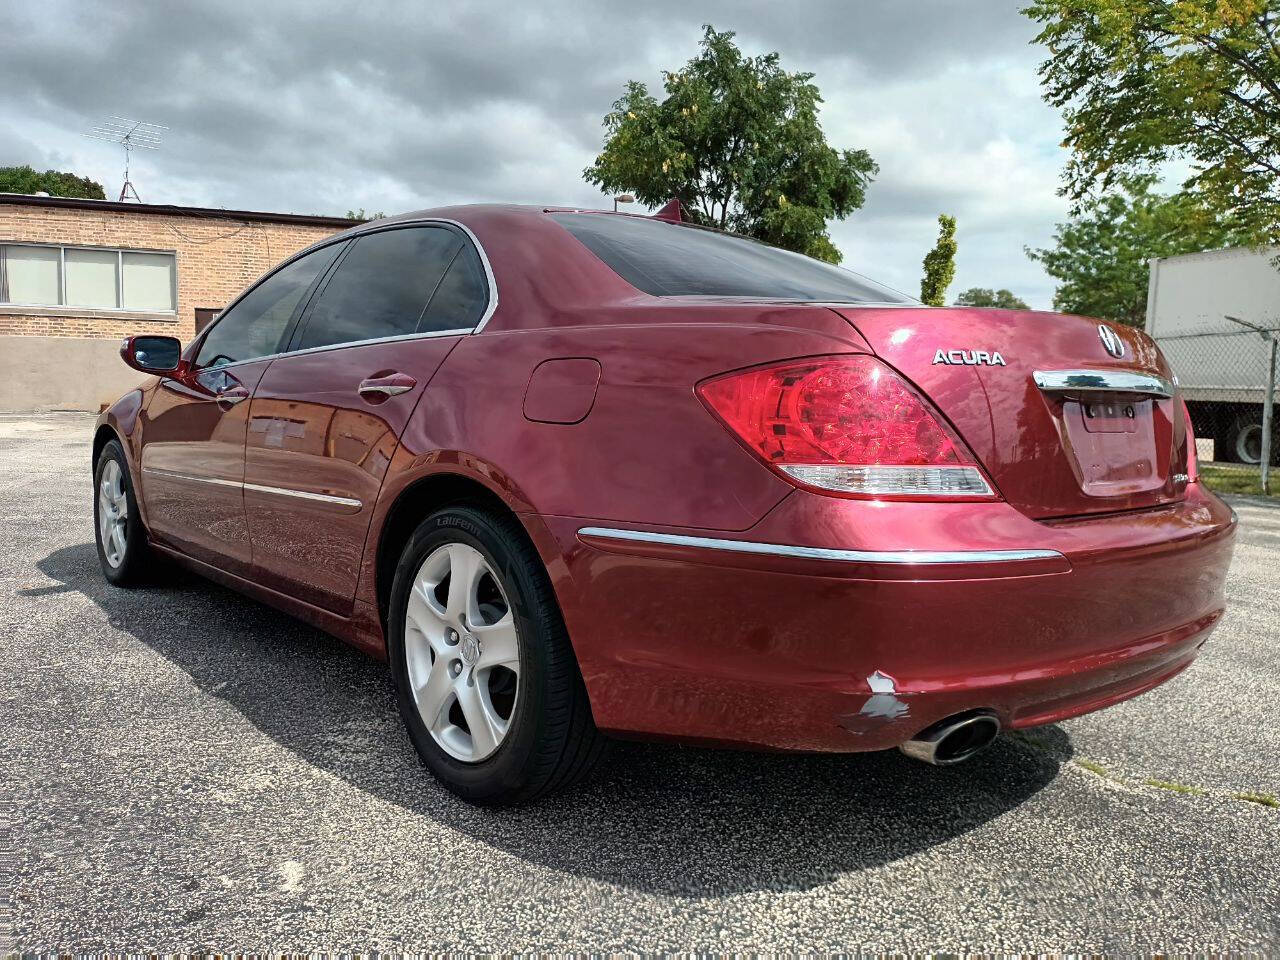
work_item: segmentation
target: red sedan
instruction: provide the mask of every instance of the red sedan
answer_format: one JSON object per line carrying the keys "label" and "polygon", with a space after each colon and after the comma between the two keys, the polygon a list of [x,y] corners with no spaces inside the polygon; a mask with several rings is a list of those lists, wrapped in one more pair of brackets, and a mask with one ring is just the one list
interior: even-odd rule
{"label": "red sedan", "polygon": [[97,546],[106,578],[122,586],[140,582],[149,564],[175,562],[296,615],[389,662],[409,735],[426,764],[450,789],[478,803],[522,801],[578,779],[597,761],[608,734],[789,750],[853,752],[897,747],[934,764],[962,761],[1006,729],[1050,723],[1140,694],[1187,668],[1219,619],[1236,518],[1197,478],[1193,438],[1172,371],[1143,332],[1050,313],[930,308],[845,270],[749,240],[664,219],[568,210],[474,205],[363,224],[298,254],[251,287],[184,350],[170,337],[130,337],[121,348],[126,363],[155,375],[101,416],[94,444]]}

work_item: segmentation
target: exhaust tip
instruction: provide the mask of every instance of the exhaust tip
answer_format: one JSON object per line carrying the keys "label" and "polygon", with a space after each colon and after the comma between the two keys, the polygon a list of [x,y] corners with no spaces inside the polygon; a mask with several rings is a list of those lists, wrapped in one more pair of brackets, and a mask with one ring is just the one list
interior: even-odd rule
{"label": "exhaust tip", "polygon": [[934,765],[952,765],[968,759],[992,743],[999,734],[1001,727],[999,720],[993,712],[983,710],[956,715],[938,722],[898,747],[904,754]]}

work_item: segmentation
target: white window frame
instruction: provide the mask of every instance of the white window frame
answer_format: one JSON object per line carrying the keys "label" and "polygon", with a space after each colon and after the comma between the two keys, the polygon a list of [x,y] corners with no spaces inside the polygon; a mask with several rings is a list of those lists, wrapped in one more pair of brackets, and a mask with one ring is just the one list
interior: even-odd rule
{"label": "white window frame", "polygon": [[[0,301],[0,309],[11,308],[25,308],[46,310],[89,311],[96,313],[133,314],[146,313],[176,318],[178,298],[178,255],[176,250],[168,250],[76,244],[47,244],[11,241],[0,239],[0,246],[58,250],[59,271],[58,276],[59,304],[36,304],[11,301]],[[117,254],[116,285],[117,307],[96,307],[66,303],[66,254],[68,250],[109,251]],[[124,290],[123,257],[125,253],[164,255],[172,258],[171,293],[173,310],[124,308]]]}

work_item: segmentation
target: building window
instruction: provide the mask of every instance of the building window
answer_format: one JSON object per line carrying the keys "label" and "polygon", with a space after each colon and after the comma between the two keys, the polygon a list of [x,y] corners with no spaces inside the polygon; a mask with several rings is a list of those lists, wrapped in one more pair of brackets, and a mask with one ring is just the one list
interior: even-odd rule
{"label": "building window", "polygon": [[53,248],[7,246],[0,248],[0,263],[3,267],[3,272],[0,276],[0,298],[6,302],[40,305],[57,305],[61,303],[60,286],[60,249]]}
{"label": "building window", "polygon": [[198,307],[194,308],[195,320],[195,331],[198,335],[211,321],[217,317],[220,312],[221,308]]}
{"label": "building window", "polygon": [[108,309],[119,309],[119,256],[117,252],[108,250],[66,249],[64,253],[64,305]]}
{"label": "building window", "polygon": [[174,254],[98,248],[19,245],[0,245],[0,303],[25,306],[59,306],[98,309],[173,313],[176,309],[176,259]]}

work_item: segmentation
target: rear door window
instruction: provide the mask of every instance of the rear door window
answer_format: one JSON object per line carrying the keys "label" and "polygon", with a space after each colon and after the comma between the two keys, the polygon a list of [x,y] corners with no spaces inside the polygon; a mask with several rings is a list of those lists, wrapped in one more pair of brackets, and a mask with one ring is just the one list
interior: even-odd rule
{"label": "rear door window", "polygon": [[469,243],[464,243],[458,251],[430,302],[419,325],[419,332],[474,328],[481,320],[488,304],[488,289],[480,258]]}
{"label": "rear door window", "polygon": [[359,236],[316,298],[292,349],[303,349],[414,334],[431,330],[469,328],[475,324],[461,318],[443,327],[429,327],[428,309],[454,261],[467,244],[459,234],[447,228],[427,226],[386,230]]}
{"label": "rear door window", "polygon": [[915,303],[912,298],[858,274],[806,256],[781,249],[747,238],[649,218],[596,214],[559,213],[552,217],[631,285],[653,296],[710,296],[852,303]]}

